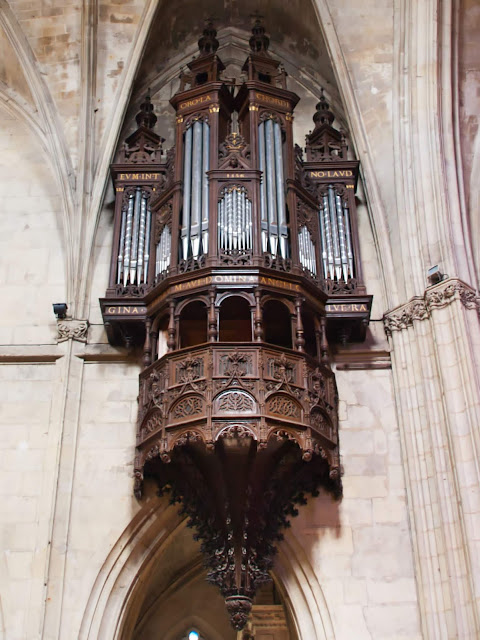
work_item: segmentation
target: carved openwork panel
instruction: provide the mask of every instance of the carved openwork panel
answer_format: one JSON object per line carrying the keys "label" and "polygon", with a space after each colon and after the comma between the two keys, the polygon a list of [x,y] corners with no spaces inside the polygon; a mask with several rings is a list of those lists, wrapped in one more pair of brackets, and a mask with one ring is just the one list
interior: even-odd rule
{"label": "carved openwork panel", "polygon": [[229,390],[221,393],[214,401],[214,413],[219,415],[224,414],[232,414],[236,415],[256,412],[256,403],[253,397],[243,390]]}
{"label": "carved openwork panel", "polygon": [[139,431],[139,439],[142,441],[149,437],[153,433],[154,433],[163,427],[164,421],[161,411],[155,409],[146,416],[141,425]]}
{"label": "carved openwork panel", "polygon": [[274,416],[281,416],[288,420],[300,421],[302,416],[302,409],[299,403],[284,393],[276,394],[269,396],[266,402],[266,406],[267,414],[270,414]]}
{"label": "carved openwork panel", "polygon": [[232,350],[225,353],[217,352],[215,375],[221,376],[229,379],[234,378],[242,378],[252,375],[256,364],[255,357],[255,353],[244,352],[237,350]]}
{"label": "carved openwork panel", "polygon": [[203,398],[197,395],[193,395],[182,396],[179,400],[174,403],[169,412],[169,419],[175,422],[180,421],[187,421],[201,416],[205,414],[205,403]]}

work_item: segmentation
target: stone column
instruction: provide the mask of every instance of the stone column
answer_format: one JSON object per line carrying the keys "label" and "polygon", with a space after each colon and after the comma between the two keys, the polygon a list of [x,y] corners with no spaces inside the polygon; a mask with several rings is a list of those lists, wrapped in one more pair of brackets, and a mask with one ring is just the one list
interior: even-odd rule
{"label": "stone column", "polygon": [[412,298],[408,303],[390,311],[384,317],[385,328],[392,350],[392,361],[414,552],[415,556],[418,593],[424,637],[431,639],[479,638],[480,566],[480,496],[479,482],[480,438],[479,429],[480,407],[479,363],[480,349],[479,299],[473,289],[459,279],[451,278],[426,290],[423,296]]}

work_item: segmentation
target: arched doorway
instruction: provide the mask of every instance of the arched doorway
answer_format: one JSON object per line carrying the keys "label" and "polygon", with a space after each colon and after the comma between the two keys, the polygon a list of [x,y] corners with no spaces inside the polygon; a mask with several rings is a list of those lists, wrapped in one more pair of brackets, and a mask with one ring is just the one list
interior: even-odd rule
{"label": "arched doorway", "polygon": [[[149,640],[156,637],[165,640],[181,640],[189,630],[199,630],[201,640],[237,640],[236,632],[231,628],[222,599],[216,588],[206,584],[198,542],[194,541],[186,520],[179,516],[177,506],[168,505],[168,499],[155,497],[153,489],[142,508],[113,547],[95,581],[84,613],[78,640]],[[332,640],[334,636],[329,614],[321,588],[300,545],[290,532],[280,546],[273,573],[274,583],[258,591],[250,626],[255,632],[255,640],[261,640],[271,632],[262,620],[273,618],[283,635],[274,635],[276,640]]]}

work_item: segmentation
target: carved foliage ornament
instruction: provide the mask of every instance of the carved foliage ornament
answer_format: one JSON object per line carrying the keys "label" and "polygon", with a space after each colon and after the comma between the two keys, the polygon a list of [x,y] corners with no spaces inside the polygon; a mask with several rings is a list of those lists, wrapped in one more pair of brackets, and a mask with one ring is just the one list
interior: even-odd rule
{"label": "carved foliage ornament", "polygon": [[89,324],[87,320],[65,319],[57,322],[57,332],[58,330],[57,339],[59,343],[70,339],[85,343],[87,342],[87,336]]}
{"label": "carved foliage ornament", "polygon": [[275,395],[267,400],[267,410],[271,413],[298,420],[301,414],[300,407],[292,400],[286,396],[282,395]]}
{"label": "carved foliage ornament", "polygon": [[391,335],[393,331],[399,331],[407,328],[413,325],[414,321],[426,319],[430,317],[432,309],[442,308],[450,304],[455,300],[460,300],[463,306],[468,309],[480,309],[480,300],[473,289],[458,279],[450,279],[435,286],[427,289],[423,297],[414,297],[406,304],[384,315],[384,324],[386,335]]}
{"label": "carved foliage ornament", "polygon": [[218,412],[221,413],[250,413],[255,411],[255,404],[253,400],[249,395],[242,391],[228,391],[221,395],[217,400]]}

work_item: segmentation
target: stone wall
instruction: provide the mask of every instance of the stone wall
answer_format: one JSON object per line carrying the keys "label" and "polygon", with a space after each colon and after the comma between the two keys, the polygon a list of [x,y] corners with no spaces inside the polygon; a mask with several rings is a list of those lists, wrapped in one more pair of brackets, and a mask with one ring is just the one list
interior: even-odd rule
{"label": "stone wall", "polygon": [[[275,574],[283,589],[291,620],[299,639],[474,638],[479,636],[478,453],[479,382],[478,377],[478,300],[469,229],[475,235],[476,192],[471,179],[478,161],[473,81],[480,71],[471,44],[475,41],[476,7],[464,2],[472,21],[460,23],[449,2],[376,3],[372,0],[317,1],[310,9],[319,18],[318,41],[312,42],[312,26],[297,25],[301,37],[278,43],[287,63],[303,55],[297,82],[308,92],[321,76],[348,126],[363,173],[359,191],[361,247],[368,291],[375,294],[372,330],[354,369],[348,370],[337,353],[337,375],[341,404],[341,442],[345,498],[337,504],[322,496],[302,508],[280,548]],[[0,0],[0,190],[2,311],[0,315],[0,445],[2,452],[0,522],[0,638],[11,640],[118,639],[121,625],[132,634],[142,601],[156,562],[180,536],[182,524],[165,502],[150,494],[140,505],[132,495],[139,357],[107,345],[97,301],[106,288],[111,246],[112,213],[108,171],[122,128],[137,107],[129,96],[146,88],[134,77],[153,38],[158,42],[164,6],[157,1],[84,3],[22,0]],[[170,16],[174,54],[180,62],[194,46],[194,38],[183,32],[175,11],[191,11],[180,4]],[[452,280],[426,291],[426,268],[438,263]],[[237,3],[227,2],[232,31],[241,47],[244,17]],[[66,301],[73,319],[67,321],[62,342],[51,304]],[[182,571],[199,559],[194,548],[190,559],[180,562],[180,551],[171,554],[172,571]],[[387,346],[381,320],[385,313],[390,338]],[[453,282],[455,291],[444,305],[445,289]],[[273,15],[275,6],[260,2],[255,5]],[[146,75],[165,73],[150,62]],[[318,51],[318,69],[314,69],[313,51]],[[455,69],[457,46],[462,68]]]}

